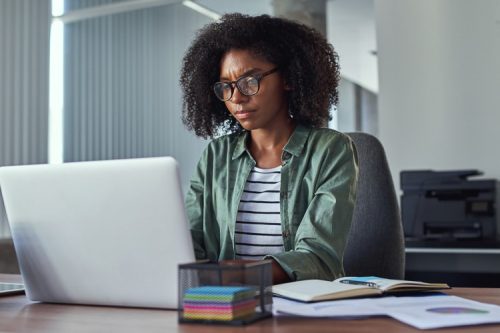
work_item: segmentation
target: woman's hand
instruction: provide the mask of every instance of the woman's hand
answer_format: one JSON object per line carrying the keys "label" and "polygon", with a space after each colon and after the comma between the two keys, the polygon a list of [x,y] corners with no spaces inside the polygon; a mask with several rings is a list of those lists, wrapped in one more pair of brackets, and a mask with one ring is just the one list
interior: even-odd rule
{"label": "woman's hand", "polygon": [[[287,274],[283,269],[278,263],[278,262],[272,259],[272,284],[278,284],[288,282],[290,282],[290,279]],[[254,263],[257,261],[252,260],[235,259],[231,260],[224,260],[220,262],[220,266],[233,266],[242,265],[250,263]],[[230,272],[225,272],[224,281],[226,282],[235,281],[233,282],[239,281],[243,279],[243,277],[238,275],[237,272],[231,272],[231,274],[226,274]]]}
{"label": "woman's hand", "polygon": [[283,283],[290,282],[290,279],[288,275],[278,263],[278,262],[273,259],[272,260],[272,273],[273,277],[272,282],[273,280],[273,285]]}

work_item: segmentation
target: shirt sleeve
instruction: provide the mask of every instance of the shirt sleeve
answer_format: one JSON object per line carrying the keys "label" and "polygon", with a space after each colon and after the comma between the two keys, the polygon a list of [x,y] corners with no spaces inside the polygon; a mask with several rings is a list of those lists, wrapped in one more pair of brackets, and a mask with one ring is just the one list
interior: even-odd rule
{"label": "shirt sleeve", "polygon": [[318,173],[318,182],[314,194],[296,231],[293,250],[269,256],[267,257],[276,260],[292,280],[317,279],[332,280],[344,275],[342,260],[348,233],[350,228],[354,208],[358,173],[357,154],[354,145],[350,139],[344,135],[345,139],[327,149],[322,159],[321,166]]}
{"label": "shirt sleeve", "polygon": [[199,260],[207,258],[204,241],[204,206],[205,202],[204,193],[206,178],[207,161],[208,149],[205,149],[198,163],[186,194],[185,201],[187,216],[190,225],[190,229],[195,253],[195,257]]}

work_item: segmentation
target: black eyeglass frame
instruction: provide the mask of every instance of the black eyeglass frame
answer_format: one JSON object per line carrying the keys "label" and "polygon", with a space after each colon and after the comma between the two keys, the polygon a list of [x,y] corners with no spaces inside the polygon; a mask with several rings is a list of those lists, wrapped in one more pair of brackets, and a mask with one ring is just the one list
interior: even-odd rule
{"label": "black eyeglass frame", "polygon": [[[260,82],[264,77],[276,72],[280,68],[276,67],[263,73],[249,74],[241,77],[234,81],[219,81],[213,84],[213,90],[215,94],[218,99],[224,102],[229,100],[233,97],[235,86],[240,92],[240,93],[246,96],[252,96],[258,93],[260,89]],[[244,93],[237,83],[241,82],[248,77],[254,77],[257,81],[257,89],[254,93],[248,94]],[[228,84],[231,88],[231,93],[228,99],[224,99],[219,97],[216,91],[216,86],[219,84]]]}

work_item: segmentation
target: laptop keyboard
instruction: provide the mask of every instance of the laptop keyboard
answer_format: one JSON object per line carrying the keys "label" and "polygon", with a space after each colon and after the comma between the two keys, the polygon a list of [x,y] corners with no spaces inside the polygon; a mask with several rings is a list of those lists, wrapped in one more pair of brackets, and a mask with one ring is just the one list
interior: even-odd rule
{"label": "laptop keyboard", "polygon": [[0,282],[0,294],[5,293],[17,292],[18,293],[24,291],[24,284],[16,283],[8,283]]}

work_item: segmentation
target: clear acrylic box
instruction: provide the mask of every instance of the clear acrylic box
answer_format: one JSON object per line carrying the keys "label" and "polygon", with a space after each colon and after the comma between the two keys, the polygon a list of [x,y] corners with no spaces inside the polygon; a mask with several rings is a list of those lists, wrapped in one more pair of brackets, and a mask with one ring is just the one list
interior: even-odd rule
{"label": "clear acrylic box", "polygon": [[245,325],[272,316],[272,265],[270,260],[246,263],[193,263],[179,265],[179,323],[197,323],[231,325]]}

